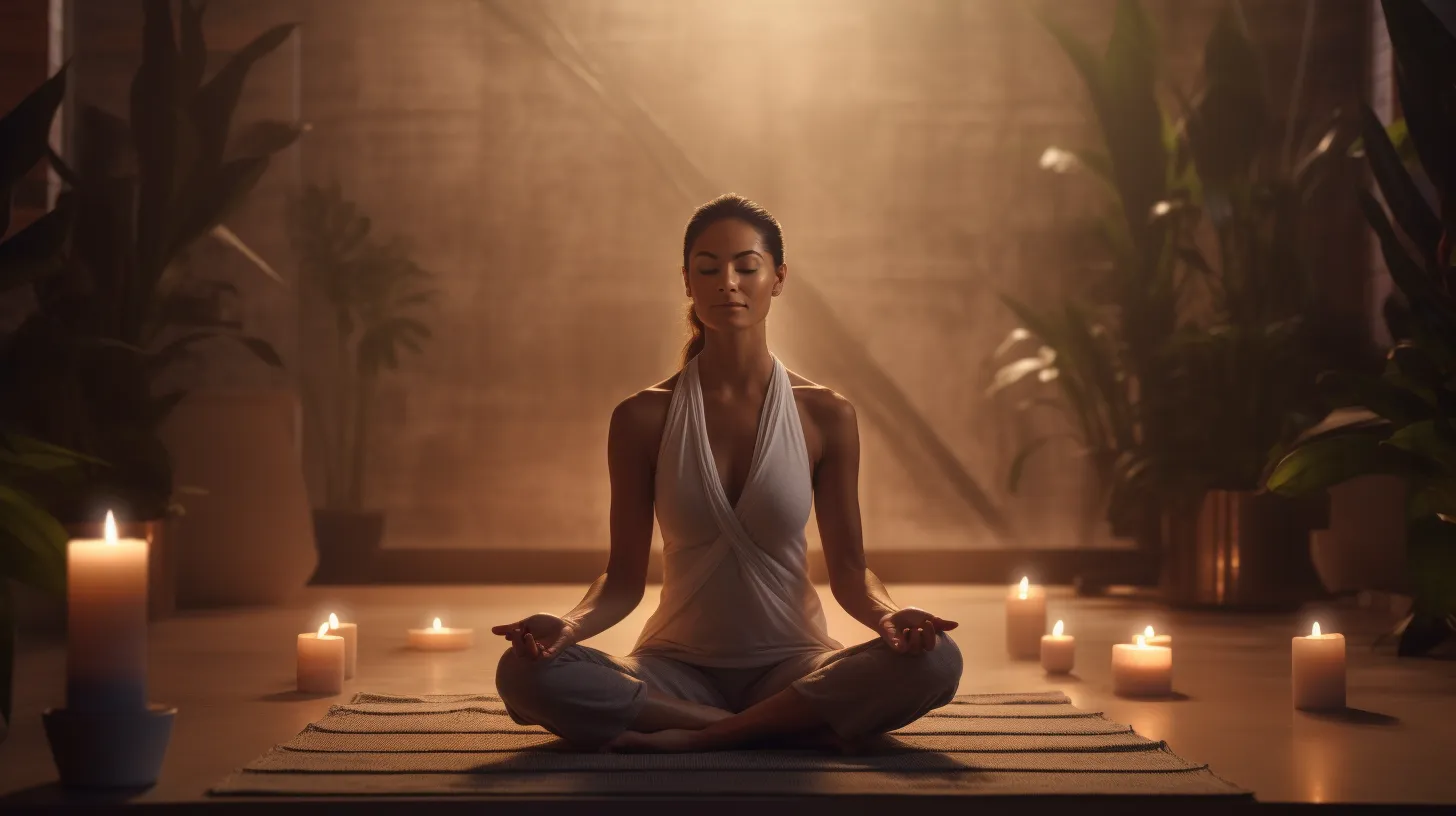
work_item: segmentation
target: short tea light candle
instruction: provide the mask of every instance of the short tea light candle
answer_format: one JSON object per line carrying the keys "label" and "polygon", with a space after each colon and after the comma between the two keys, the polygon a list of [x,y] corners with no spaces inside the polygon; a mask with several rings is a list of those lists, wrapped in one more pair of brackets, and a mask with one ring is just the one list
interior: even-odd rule
{"label": "short tea light candle", "polygon": [[147,710],[148,545],[144,539],[119,538],[114,515],[107,511],[103,539],[70,539],[67,550],[67,707],[74,711],[97,712],[130,712]]}
{"label": "short tea light candle", "polygon": [[1156,634],[1153,626],[1147,626],[1144,631],[1144,638],[1146,643],[1150,646],[1166,646],[1171,648],[1172,644],[1172,636],[1167,634],[1160,635]]}
{"label": "short tea light candle", "polygon": [[1292,687],[1294,708],[1306,710],[1338,710],[1346,707],[1346,652],[1344,635],[1338,633],[1322,634],[1319,624],[1314,622],[1310,636],[1297,636],[1292,639]]}
{"label": "short tea light candle", "polygon": [[1065,674],[1071,672],[1074,666],[1075,648],[1075,638],[1064,634],[1064,622],[1058,619],[1051,634],[1042,636],[1040,647],[1041,664],[1045,671],[1052,674]]}
{"label": "short tea light candle", "polygon": [[1030,585],[1027,577],[1023,577],[1018,585],[1011,587],[1005,602],[1006,632],[1006,641],[1008,653],[1013,659],[1034,660],[1040,656],[1041,639],[1046,632],[1046,602],[1044,587]]}
{"label": "short tea light candle", "polygon": [[340,636],[328,634],[330,624],[326,621],[316,633],[299,633],[297,641],[297,684],[299,692],[319,694],[337,694],[342,691],[345,669],[345,640]]}
{"label": "short tea light candle", "polygon": [[410,647],[421,650],[434,651],[445,651],[462,650],[471,646],[473,634],[473,630],[466,628],[449,628],[441,626],[441,619],[436,617],[431,628],[408,630],[408,642]]}
{"label": "short tea light candle", "polygon": [[357,664],[357,624],[350,622],[341,623],[335,613],[329,613],[329,632],[343,638],[345,646],[345,679],[352,679],[355,675]]}
{"label": "short tea light candle", "polygon": [[1169,696],[1172,692],[1172,651],[1169,647],[1147,645],[1145,635],[1139,634],[1133,644],[1113,644],[1112,669],[1114,693],[1121,696]]}

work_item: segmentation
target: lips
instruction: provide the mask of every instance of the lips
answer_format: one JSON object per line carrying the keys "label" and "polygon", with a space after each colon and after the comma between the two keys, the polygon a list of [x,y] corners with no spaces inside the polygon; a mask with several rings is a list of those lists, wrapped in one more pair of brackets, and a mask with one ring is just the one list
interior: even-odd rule
{"label": "lips", "polygon": [[724,304],[717,304],[716,307],[719,308],[747,308],[747,304],[733,303],[726,303]]}

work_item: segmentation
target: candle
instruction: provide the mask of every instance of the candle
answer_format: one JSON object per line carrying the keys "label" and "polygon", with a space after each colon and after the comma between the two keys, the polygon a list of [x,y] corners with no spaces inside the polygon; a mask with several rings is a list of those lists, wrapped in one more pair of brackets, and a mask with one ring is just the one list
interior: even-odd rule
{"label": "candle", "polygon": [[70,709],[88,711],[144,711],[147,704],[147,608],[148,548],[146,540],[131,538],[119,539],[114,515],[108,510],[102,539],[70,539],[67,550],[67,704]]}
{"label": "candle", "polygon": [[408,643],[412,648],[431,651],[444,651],[468,649],[472,642],[472,630],[467,628],[447,628],[441,626],[441,619],[436,617],[431,628],[408,630]]}
{"label": "candle", "polygon": [[1145,636],[1140,634],[1133,644],[1113,644],[1112,664],[1114,693],[1121,696],[1169,696],[1172,691],[1172,651],[1170,647],[1147,645]]}
{"label": "candle", "polygon": [[297,681],[298,691],[306,693],[337,694],[341,692],[345,673],[345,642],[343,637],[328,634],[329,623],[325,622],[316,633],[299,634],[297,640]]}
{"label": "candle", "polygon": [[1172,643],[1172,639],[1171,635],[1156,635],[1153,626],[1147,626],[1144,631],[1144,638],[1146,643],[1150,646],[1164,646],[1171,647]]}
{"label": "candle", "polygon": [[1322,634],[1319,625],[1316,621],[1308,637],[1295,636],[1292,640],[1292,685],[1294,706],[1299,710],[1342,710],[1346,704],[1346,684],[1345,637],[1339,633]]}
{"label": "candle", "polygon": [[1039,658],[1041,638],[1046,633],[1045,593],[1042,587],[1029,584],[1027,577],[1023,577],[1018,585],[1011,587],[1005,602],[1006,632],[1007,653],[1014,659],[1033,660]]}
{"label": "candle", "polygon": [[1040,646],[1041,665],[1047,673],[1062,674],[1068,673],[1073,669],[1075,652],[1075,638],[1064,634],[1064,622],[1058,619],[1051,634],[1042,636]]}
{"label": "candle", "polygon": [[329,613],[329,632],[343,637],[345,648],[345,679],[350,679],[354,677],[357,664],[357,623],[341,623],[335,613]]}

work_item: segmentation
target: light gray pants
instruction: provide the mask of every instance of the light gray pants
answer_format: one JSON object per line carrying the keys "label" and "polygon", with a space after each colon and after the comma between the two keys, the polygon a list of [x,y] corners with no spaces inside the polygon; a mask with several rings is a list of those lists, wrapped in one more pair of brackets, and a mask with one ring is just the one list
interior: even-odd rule
{"label": "light gray pants", "polygon": [[896,653],[879,638],[842,649],[797,655],[763,667],[729,669],[697,666],[662,656],[617,657],[589,647],[574,644],[549,661],[530,661],[507,649],[497,665],[496,686],[510,716],[518,724],[536,724],[580,748],[594,751],[627,729],[646,703],[649,688],[681,699],[738,712],[789,687],[795,688],[841,739],[856,739],[897,729],[952,701],[963,670],[960,650],[946,633],[940,632],[936,649],[917,655]]}

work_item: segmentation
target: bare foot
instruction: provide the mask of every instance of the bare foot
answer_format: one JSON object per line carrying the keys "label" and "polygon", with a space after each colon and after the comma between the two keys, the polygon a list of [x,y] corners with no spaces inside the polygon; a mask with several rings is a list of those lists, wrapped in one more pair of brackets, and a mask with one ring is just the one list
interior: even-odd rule
{"label": "bare foot", "polygon": [[625,731],[608,743],[602,750],[606,752],[639,753],[660,753],[698,751],[699,734],[696,730],[682,729],[665,729],[652,732]]}

